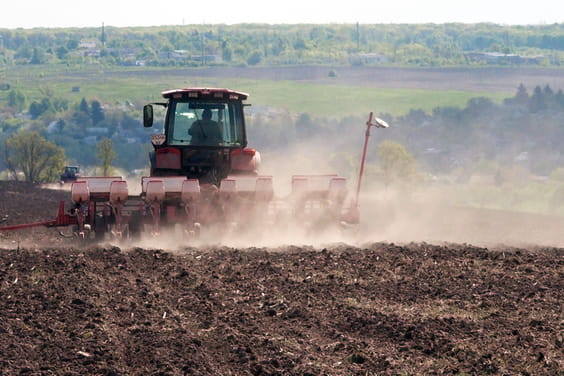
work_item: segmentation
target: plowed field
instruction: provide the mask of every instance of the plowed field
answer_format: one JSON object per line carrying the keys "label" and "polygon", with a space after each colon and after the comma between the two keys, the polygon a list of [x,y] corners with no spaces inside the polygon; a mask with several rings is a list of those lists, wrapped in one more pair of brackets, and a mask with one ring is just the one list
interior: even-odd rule
{"label": "plowed field", "polygon": [[[39,228],[0,234],[0,375],[453,375],[564,375],[564,248],[544,246],[475,246],[464,243],[416,243],[368,242],[352,245],[337,243],[315,246],[230,247],[222,245],[191,247],[178,246],[173,250],[104,244],[78,247],[53,230]],[[59,199],[66,199],[69,193],[37,189],[26,185],[2,182],[0,186],[0,219],[7,217],[3,224],[40,221],[54,217]]]}

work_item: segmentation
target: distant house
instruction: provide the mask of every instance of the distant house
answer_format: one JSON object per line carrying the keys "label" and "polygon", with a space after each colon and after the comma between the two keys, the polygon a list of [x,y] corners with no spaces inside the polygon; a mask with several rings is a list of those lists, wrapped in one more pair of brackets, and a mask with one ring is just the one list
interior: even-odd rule
{"label": "distant house", "polygon": [[212,63],[219,63],[223,60],[222,59],[220,55],[192,55],[190,59],[197,62]]}
{"label": "distant house", "polygon": [[500,64],[523,65],[533,65],[542,63],[544,59],[544,55],[538,55],[528,56],[524,55],[508,54],[497,52],[469,52],[465,54],[466,59],[470,62],[478,62],[490,64]]}
{"label": "distant house", "polygon": [[87,127],[86,129],[86,133],[90,134],[99,135],[105,135],[109,133],[109,129],[106,127]]}
{"label": "distant house", "polygon": [[381,64],[387,62],[387,56],[377,53],[359,53],[357,54],[350,54],[348,59],[350,64],[355,65],[362,65]]}
{"label": "distant house", "polygon": [[83,143],[89,145],[93,145],[97,143],[98,139],[98,137],[96,136],[85,136],[87,137],[83,137],[82,140]]}
{"label": "distant house", "polygon": [[100,57],[101,55],[101,50],[99,49],[87,49],[83,51],[82,55],[85,57]]}
{"label": "distant house", "polygon": [[88,40],[84,40],[86,41],[80,41],[79,46],[78,44],[78,49],[95,49],[96,47],[96,41]]}
{"label": "distant house", "polygon": [[379,64],[384,63],[387,61],[387,57],[384,55],[376,53],[359,53],[361,54],[352,55],[351,58],[351,62],[354,62],[364,64]]}
{"label": "distant house", "polygon": [[164,59],[171,60],[169,59],[176,60],[181,60],[189,58],[189,54],[187,50],[176,50],[172,51],[167,51],[159,52],[157,56],[158,60],[166,60]]}
{"label": "distant house", "polygon": [[97,42],[94,40],[83,40],[79,42],[78,49],[78,53],[85,57],[99,57],[101,52],[100,48],[97,48]]}
{"label": "distant house", "polygon": [[136,48],[122,48],[120,49],[114,49],[110,50],[110,53],[118,54],[122,59],[131,59],[131,60],[135,59],[140,50]]}

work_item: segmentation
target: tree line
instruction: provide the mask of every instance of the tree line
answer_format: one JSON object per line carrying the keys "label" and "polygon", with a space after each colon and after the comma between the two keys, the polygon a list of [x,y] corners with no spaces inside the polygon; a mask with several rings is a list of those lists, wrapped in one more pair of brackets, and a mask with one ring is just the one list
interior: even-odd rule
{"label": "tree line", "polygon": [[106,64],[134,64],[140,62],[150,65],[183,65],[192,66],[206,64],[241,65],[338,64],[377,64],[433,66],[484,64],[467,58],[466,52],[487,52],[539,56],[538,64],[560,66],[564,60],[564,24],[517,26],[508,26],[485,23],[468,25],[452,23],[448,24],[369,24],[289,25],[246,24],[230,25],[187,25],[148,27],[123,27],[40,29],[0,29],[0,65],[62,63],[72,64],[96,61]]}
{"label": "tree line", "polygon": [[[561,121],[564,114],[564,94],[562,90],[554,90],[548,85],[528,88],[521,84],[512,96],[497,104],[487,98],[473,98],[463,107],[438,107],[429,113],[415,108],[401,117],[383,113],[378,115],[392,125],[382,136],[405,147],[413,156],[422,169],[432,174],[456,175],[461,179],[466,179],[478,170],[486,168],[489,173],[508,165],[519,166],[536,175],[548,176],[564,165],[561,147],[564,142],[564,126]],[[30,102],[18,89],[11,89],[0,120],[2,139],[0,170],[7,169],[14,175],[16,171],[26,171],[14,162],[13,157],[20,146],[19,131],[33,132],[51,144],[45,150],[51,150],[53,145],[64,151],[64,158],[58,152],[53,153],[55,160],[85,166],[93,166],[101,163],[97,154],[98,142],[106,138],[119,147],[112,158],[113,164],[128,171],[146,168],[148,163],[149,133],[141,124],[140,110],[129,103],[104,108],[98,100],[83,98],[78,103],[69,103],[43,88],[43,99]],[[317,145],[325,157],[339,173],[346,175],[356,171],[354,163],[366,119],[358,116],[339,118],[315,117],[307,113],[296,114],[268,109],[250,112],[247,122],[250,145],[268,154],[265,159],[284,152],[287,145]],[[371,153],[368,162],[375,163],[382,159]],[[34,176],[32,180],[46,180],[45,176]],[[49,178],[57,178],[57,173],[48,173]]]}
{"label": "tree line", "polygon": [[[564,94],[561,90],[555,91],[549,85],[530,88],[520,85],[513,96],[506,99],[501,103],[495,103],[489,98],[479,97],[469,100],[465,107],[436,107],[430,114],[417,108],[402,116],[394,116],[384,113],[378,115],[390,124],[390,128],[376,134],[379,140],[389,140],[405,146],[413,155],[420,167],[429,174],[456,176],[459,180],[465,180],[477,173],[495,174],[507,167],[519,167],[539,176],[549,176],[564,165],[564,155],[561,148],[564,143]],[[293,118],[291,114],[270,115],[266,114],[257,114],[250,119],[249,126],[253,144],[260,150],[266,150],[275,155],[286,145],[304,144],[328,161],[344,175],[356,171],[353,156],[359,153],[366,118],[358,116],[350,116],[338,119],[332,118],[315,118],[305,113]],[[368,156],[368,161],[377,164],[380,159],[373,153]]]}

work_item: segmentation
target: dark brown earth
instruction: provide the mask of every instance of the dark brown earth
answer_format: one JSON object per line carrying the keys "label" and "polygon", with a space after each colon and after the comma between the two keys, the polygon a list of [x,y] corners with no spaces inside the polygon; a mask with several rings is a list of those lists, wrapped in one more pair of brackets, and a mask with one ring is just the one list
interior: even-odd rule
{"label": "dark brown earth", "polygon": [[[79,247],[58,236],[55,230],[41,229],[0,234],[0,375],[564,375],[564,249],[552,247],[478,247],[467,244],[367,243],[361,246],[338,244],[322,247],[283,246],[272,248],[186,247],[174,251],[94,245]],[[0,218],[8,214],[7,224],[53,218],[60,197],[66,198],[69,193],[43,190],[20,184],[0,182]]]}

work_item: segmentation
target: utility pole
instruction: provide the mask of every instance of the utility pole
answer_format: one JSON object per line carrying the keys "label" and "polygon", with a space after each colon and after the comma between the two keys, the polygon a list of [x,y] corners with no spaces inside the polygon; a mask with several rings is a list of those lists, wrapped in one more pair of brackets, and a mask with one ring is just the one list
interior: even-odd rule
{"label": "utility pole", "polygon": [[357,52],[360,52],[360,31],[359,22],[357,22],[356,27],[357,46]]}
{"label": "utility pole", "polygon": [[105,27],[104,23],[102,23],[101,38],[102,47],[103,47],[104,49],[106,40],[105,31]]}
{"label": "utility pole", "polygon": [[201,62],[202,66],[205,65],[205,58],[204,54],[205,50],[205,33],[202,33],[201,36],[202,41],[201,44]]}

